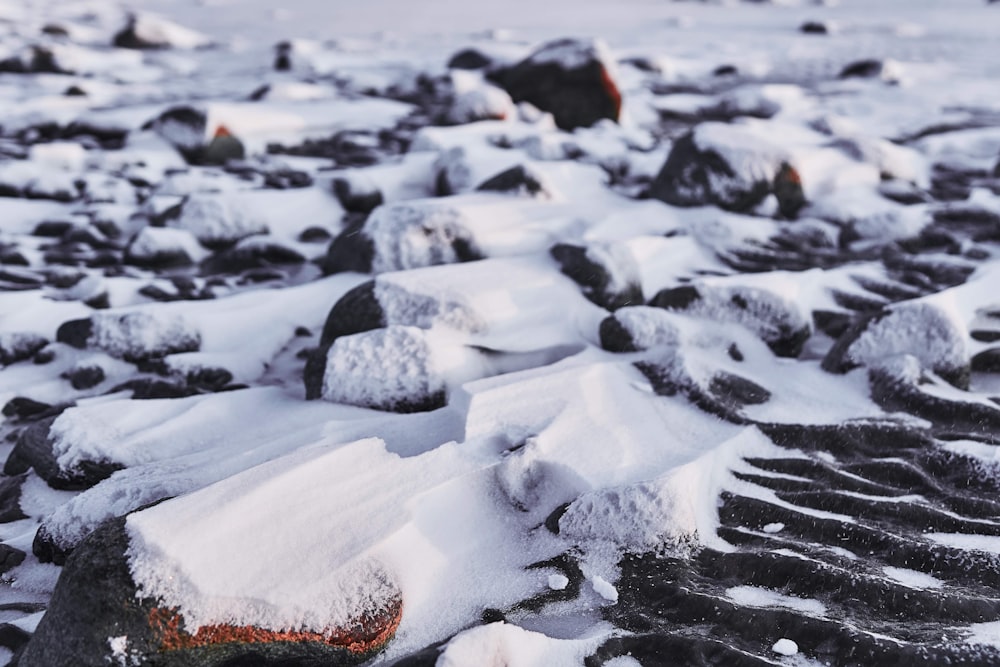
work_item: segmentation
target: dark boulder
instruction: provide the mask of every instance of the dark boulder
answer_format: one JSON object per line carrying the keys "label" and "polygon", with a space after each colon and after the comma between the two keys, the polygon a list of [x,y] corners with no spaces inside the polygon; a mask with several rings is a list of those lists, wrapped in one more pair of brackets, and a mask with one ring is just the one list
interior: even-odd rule
{"label": "dark boulder", "polygon": [[561,129],[571,130],[577,127],[588,127],[602,119],[618,120],[621,111],[622,95],[613,75],[613,61],[602,42],[594,40],[562,39],[545,44],[519,63],[492,71],[488,77],[507,91],[515,102],[527,101],[542,110],[553,114],[556,123]]}
{"label": "dark boulder", "polygon": [[3,471],[5,475],[17,475],[22,474],[33,468],[37,474],[53,488],[63,490],[82,490],[92,487],[123,467],[115,462],[82,460],[70,469],[64,469],[59,463],[53,450],[53,442],[50,436],[50,429],[55,418],[51,417],[37,422],[24,429],[6,461]]}
{"label": "dark boulder", "polygon": [[40,335],[32,333],[0,333],[0,367],[26,360],[31,358],[49,343],[47,339]]}
{"label": "dark boulder", "polygon": [[710,205],[737,212],[749,212],[772,193],[777,200],[780,213],[787,218],[795,218],[806,203],[800,176],[782,151],[738,127],[712,123],[704,123],[674,143],[666,161],[650,187],[649,195],[671,205],[688,207]]}

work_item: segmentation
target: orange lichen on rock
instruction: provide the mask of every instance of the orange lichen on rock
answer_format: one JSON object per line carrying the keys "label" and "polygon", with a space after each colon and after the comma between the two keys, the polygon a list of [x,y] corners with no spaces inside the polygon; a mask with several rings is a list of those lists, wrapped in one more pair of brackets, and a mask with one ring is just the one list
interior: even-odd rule
{"label": "orange lichen on rock", "polygon": [[177,610],[158,607],[152,610],[149,615],[150,625],[159,636],[160,652],[187,650],[234,643],[258,644],[284,642],[291,643],[318,643],[344,649],[357,654],[364,654],[378,649],[391,639],[401,622],[403,605],[401,598],[396,597],[377,612],[363,614],[348,627],[331,628],[324,632],[293,630],[276,631],[252,626],[239,626],[227,624],[208,625],[200,627],[192,634],[185,630],[183,618]]}
{"label": "orange lichen on rock", "polygon": [[615,120],[620,119],[623,98],[618,87],[605,66],[601,64],[600,69],[601,85],[613,103],[614,107],[614,114]]}

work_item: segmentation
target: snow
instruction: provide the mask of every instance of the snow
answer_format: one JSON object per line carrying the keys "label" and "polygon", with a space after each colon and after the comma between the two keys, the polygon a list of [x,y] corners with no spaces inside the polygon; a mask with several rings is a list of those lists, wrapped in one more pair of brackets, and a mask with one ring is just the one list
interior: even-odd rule
{"label": "snow", "polygon": [[827,612],[824,604],[817,600],[784,595],[768,589],[749,586],[740,586],[727,589],[726,595],[737,604],[758,607],[780,607],[794,610],[814,616],[825,616]]}
{"label": "snow", "polygon": [[798,645],[793,641],[787,638],[781,638],[773,645],[772,650],[782,656],[792,656],[798,654]]}
{"label": "snow", "polygon": [[[746,459],[803,457],[838,464],[832,453],[779,449],[753,424],[839,424],[890,417],[872,401],[866,372],[831,375],[819,366],[833,340],[812,330],[815,310],[848,314],[834,294],[868,295],[857,279],[895,280],[879,250],[913,241],[941,212],[962,206],[1000,213],[993,172],[1000,150],[996,119],[994,32],[982,3],[913,0],[901,22],[899,2],[782,3],[554,2],[544,9],[519,0],[497,5],[283,2],[281,7],[194,0],[139,0],[133,7],[138,35],[166,49],[134,51],[109,46],[130,15],[115,3],[0,0],[4,58],[44,47],[72,74],[5,74],[0,81],[5,108],[0,178],[8,193],[0,247],[28,261],[1,265],[0,339],[5,347],[30,333],[52,340],[63,322],[87,318],[94,328],[85,351],[53,343],[49,364],[22,361],[0,369],[0,406],[18,395],[67,406],[50,428],[53,453],[65,472],[103,461],[123,468],[81,493],[54,490],[30,472],[18,503],[30,518],[0,527],[4,543],[28,551],[40,524],[59,547],[72,548],[104,520],[127,514],[130,571],[143,592],[181,613],[187,629],[223,624],[330,632],[401,598],[404,617],[375,665],[439,644],[438,664],[578,665],[621,631],[601,616],[627,598],[618,563],[626,552],[684,559],[701,547],[737,550],[719,537],[719,495],[726,491],[769,503],[804,519],[866,520],[798,505],[733,473],[763,474]],[[927,261],[979,267],[965,284],[894,304],[847,351],[849,362],[922,377],[927,369],[960,368],[991,343],[970,340],[970,332],[994,327],[995,242],[963,239],[957,255],[926,254]],[[641,197],[677,138],[692,126],[662,114],[736,116],[698,124],[693,138],[753,179],[770,180],[784,161],[799,171],[809,204],[797,221],[774,220],[774,200],[742,215],[707,206],[681,209]],[[619,83],[627,110],[621,121],[562,133],[545,112],[518,104],[478,72],[444,70],[449,54],[470,45],[507,64],[527,58],[573,68],[595,55]],[[666,287],[692,286],[703,299],[682,313],[637,304],[611,313],[588,300],[548,253],[555,242],[585,247],[589,259],[630,267],[608,289],[638,284],[647,300]],[[384,195],[360,232],[374,248],[372,275],[319,276],[324,244],[297,241],[309,226],[337,235],[352,222],[329,188],[338,176]],[[322,401],[305,401],[301,374],[332,305],[368,279],[387,326],[337,339],[322,359]],[[244,389],[142,401],[110,388],[136,377],[184,383],[202,371],[225,371]],[[303,265],[216,276],[203,260],[230,245],[240,251],[279,246],[302,254]],[[938,164],[975,171],[967,200],[904,205],[882,196],[888,189],[926,191]],[[818,239],[825,257],[852,257],[837,268],[740,273],[740,258],[800,253],[803,238]],[[728,375],[759,385],[768,399],[736,407],[726,422],[691,399]],[[824,602],[729,582],[724,596],[735,604],[826,617]],[[60,569],[28,556],[0,601],[48,600]],[[827,544],[817,544],[898,585],[933,592],[952,583]],[[246,158],[222,167],[190,165],[174,148],[201,149],[223,126],[246,145]],[[75,236],[106,222],[121,229],[103,249],[31,234],[38,222],[72,221]],[[545,183],[544,196],[475,191],[483,181],[518,164]],[[569,570],[530,567],[566,553],[580,566],[581,596],[528,612],[524,600],[573,589]],[[988,443],[959,440],[934,444],[941,452],[974,460],[984,478],[995,475],[998,455]],[[996,383],[983,376],[967,392],[932,381],[920,389],[934,396],[993,406]],[[927,542],[997,554],[996,536],[921,532]],[[639,351],[621,354],[600,349],[600,323],[613,314]],[[758,647],[767,660],[806,665],[793,639],[771,634]],[[126,247],[136,261],[187,254],[193,265],[164,269],[101,262]],[[100,632],[110,665],[140,662],[123,631]],[[777,358],[766,344],[792,329],[812,334],[798,358]],[[174,294],[187,280],[213,299],[159,303],[146,296],[150,284]],[[838,80],[841,67],[864,56],[886,64],[874,80]],[[71,390],[62,373],[98,365],[108,378],[90,391]],[[185,103],[205,114],[205,124],[146,123]],[[279,190],[263,174],[293,168],[314,184]],[[753,539],[795,542],[795,531],[771,519]],[[794,29],[807,17],[838,27],[829,37],[803,36]],[[308,147],[322,139],[330,155],[276,155],[267,146]],[[636,364],[657,368],[681,390],[658,392]],[[965,627],[972,642],[998,644],[995,623]],[[273,72],[274,43],[289,40],[290,71]],[[908,492],[895,498],[850,493],[861,502],[927,503]],[[24,423],[5,415],[0,435],[12,442]],[[162,356],[158,377],[129,360]],[[910,139],[943,122],[968,128]],[[483,609],[499,609],[508,621],[482,624]],[[21,614],[14,625],[33,631],[41,615]],[[66,26],[65,38],[40,32],[49,20]],[[619,655],[605,664],[625,667],[639,660]],[[83,304],[105,292],[111,308]],[[711,74],[732,62],[736,77]],[[538,46],[571,34],[579,42]]]}

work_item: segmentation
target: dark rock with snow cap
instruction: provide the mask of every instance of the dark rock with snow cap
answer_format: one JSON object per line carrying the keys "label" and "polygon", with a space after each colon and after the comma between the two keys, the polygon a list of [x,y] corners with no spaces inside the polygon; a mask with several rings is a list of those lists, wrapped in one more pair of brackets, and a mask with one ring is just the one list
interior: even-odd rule
{"label": "dark rock with snow cap", "polygon": [[27,518],[20,505],[20,498],[23,485],[27,478],[27,473],[22,473],[17,475],[5,477],[0,481],[0,523],[7,523]]}
{"label": "dark rock with snow cap", "polygon": [[457,52],[450,57],[447,63],[448,69],[478,70],[486,68],[494,64],[494,60],[479,50],[472,48],[466,48]]}
{"label": "dark rock with snow cap", "polygon": [[649,195],[671,205],[688,207],[710,205],[737,212],[749,212],[771,194],[777,199],[780,212],[785,218],[795,218],[806,202],[800,177],[785,152],[761,136],[743,127],[711,122],[702,124],[675,142],[666,161],[650,187]]}
{"label": "dark rock with snow cap", "polygon": [[159,16],[143,13],[130,13],[125,27],[115,34],[112,42],[115,47],[142,50],[154,50],[176,48],[187,49],[205,47],[211,42],[207,37]]}
{"label": "dark rock with snow cap", "polygon": [[594,40],[560,39],[543,45],[522,61],[509,67],[495,69],[489,74],[490,78],[507,91],[515,102],[529,102],[540,109],[552,113],[556,123],[560,128],[569,130],[579,127],[587,127],[602,119],[619,120],[623,96],[615,79],[613,60],[603,42]]}
{"label": "dark rock with snow cap", "polygon": [[0,367],[26,360],[32,358],[36,353],[47,345],[49,341],[44,336],[28,332],[6,332],[0,334]]}
{"label": "dark rock with snow cap", "polygon": [[94,314],[90,318],[65,322],[57,329],[57,340],[80,349],[92,348],[102,350],[113,356],[132,362],[147,360],[177,353],[199,351],[201,343],[200,334],[179,314],[171,316],[144,311],[134,311],[122,313],[103,312]]}
{"label": "dark rock with snow cap", "polygon": [[125,516],[105,522],[89,536],[70,555],[56,585],[48,610],[22,653],[18,667],[50,667],[54,665],[101,667],[111,664],[140,664],[161,667],[234,667],[238,665],[292,665],[310,667],[357,665],[371,658],[394,634],[402,615],[402,596],[390,599],[377,610],[342,627],[332,628],[323,633],[218,624],[190,630],[177,610],[164,608],[157,599],[141,594],[131,574],[128,553],[130,545]]}
{"label": "dark rock with snow cap", "polygon": [[[231,160],[239,160],[245,158],[245,149],[240,139],[222,124],[210,129],[206,112],[202,109],[186,105],[180,105],[167,110],[146,125],[176,148],[189,163],[197,165],[222,165]],[[209,130],[213,133],[209,139]]]}
{"label": "dark rock with snow cap", "polygon": [[940,380],[929,376],[925,370],[925,362],[910,354],[898,354],[871,361],[868,373],[872,399],[887,411],[908,413],[930,422],[942,431],[954,433],[981,433],[992,437],[1000,428],[1000,409],[995,404],[974,400],[967,400],[967,394],[957,391]]}
{"label": "dark rock with snow cap", "polygon": [[367,214],[384,203],[384,196],[376,184],[360,174],[352,174],[339,176],[333,179],[332,184],[333,192],[345,210],[352,213]]}
{"label": "dark rock with snow cap", "polygon": [[455,345],[448,339],[414,326],[390,325],[382,328],[337,338],[321,357],[321,362],[307,378],[307,395],[333,402],[402,413],[431,411],[446,406],[449,387],[488,374],[481,353],[473,348]]}
{"label": "dark rock with snow cap", "polygon": [[506,193],[533,197],[548,198],[552,196],[551,192],[544,182],[541,176],[528,166],[520,164],[503,171],[489,178],[476,187],[477,191]]}
{"label": "dark rock with snow cap", "polygon": [[638,265],[635,260],[623,247],[613,244],[594,244],[584,247],[562,243],[558,243],[550,249],[550,254],[560,265],[561,271],[580,285],[585,296],[594,303],[609,310],[615,310],[624,306],[641,305],[644,301],[640,281]]}
{"label": "dark rock with snow cap", "polygon": [[196,238],[188,230],[157,227],[144,227],[132,240],[125,250],[124,261],[129,264],[152,268],[166,268],[191,265],[206,254]]}
{"label": "dark rock with snow cap", "polygon": [[822,367],[829,372],[843,373],[855,368],[881,362],[891,356],[909,354],[919,360],[924,366],[955,386],[964,389],[969,386],[970,366],[966,340],[967,333],[957,320],[941,308],[932,304],[918,301],[900,303],[860,319],[841,336],[823,359]]}
{"label": "dark rock with snow cap", "polygon": [[332,242],[322,263],[323,271],[328,274],[344,271],[374,272],[379,273],[476,260],[483,258],[467,225],[465,214],[453,207],[432,201],[391,202],[376,208],[365,221],[354,221]]}
{"label": "dark rock with snow cap", "polygon": [[763,289],[751,287],[698,284],[665,289],[656,294],[650,302],[651,306],[672,310],[719,322],[739,324],[754,332],[778,356],[797,357],[812,333],[811,322],[801,313],[795,304],[775,293]]}
{"label": "dark rock with snow cap", "polygon": [[108,477],[123,466],[115,462],[84,460],[77,462],[70,470],[61,466],[53,449],[54,444],[50,432],[55,416],[34,423],[25,429],[5,462],[3,472],[7,475],[20,475],[32,468],[51,488],[63,490],[83,490],[91,487]]}

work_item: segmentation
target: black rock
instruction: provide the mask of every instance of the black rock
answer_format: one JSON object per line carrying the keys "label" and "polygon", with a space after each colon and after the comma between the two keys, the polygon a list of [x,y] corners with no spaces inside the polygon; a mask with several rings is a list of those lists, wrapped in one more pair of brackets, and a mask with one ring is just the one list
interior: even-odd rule
{"label": "black rock", "polygon": [[214,368],[207,367],[192,370],[187,373],[186,380],[190,386],[211,391],[218,391],[230,384],[233,380],[233,376],[231,372],[224,368]]}
{"label": "black rock", "polygon": [[602,119],[618,120],[621,109],[622,96],[612,76],[601,45],[593,41],[562,39],[545,44],[519,63],[505,68],[497,68],[487,76],[507,91],[515,102],[527,101],[542,110],[552,113],[559,128],[570,130],[577,127],[587,127]]}
{"label": "black rock", "polygon": [[307,228],[300,233],[298,240],[305,243],[317,243],[330,241],[332,237],[330,231],[324,228],[314,226]]}
{"label": "black rock", "polygon": [[[0,624],[0,645],[16,653],[27,644],[30,639],[31,635],[21,628],[10,623]],[[21,559],[25,556],[21,551]],[[6,545],[1,546],[6,547]]]}
{"label": "black rock", "polygon": [[736,212],[749,212],[772,193],[777,198],[780,212],[787,218],[794,218],[806,203],[801,181],[797,171],[787,162],[776,163],[771,172],[754,170],[742,172],[725,160],[722,154],[710,147],[700,148],[695,137],[697,129],[678,139],[674,144],[663,166],[650,187],[649,196],[675,206],[696,206],[713,205]]}
{"label": "black rock", "polygon": [[26,419],[44,416],[51,416],[47,415],[56,407],[49,404],[41,402],[25,397],[14,397],[5,404],[2,411],[3,415],[10,418],[21,419]]}
{"label": "black rock", "polygon": [[976,372],[1000,373],[1000,348],[990,348],[979,353],[973,356],[971,360],[971,369]]}
{"label": "black rock", "polygon": [[64,343],[78,349],[86,349],[88,341],[93,333],[93,322],[89,319],[71,320],[63,323],[57,330],[56,339],[59,342]]}
{"label": "black rock", "polygon": [[321,263],[322,272],[327,275],[350,271],[362,273],[369,273],[372,269],[375,250],[373,242],[363,231],[365,219],[352,219],[346,227],[331,243]]}
{"label": "black rock", "polygon": [[599,336],[602,348],[608,351],[613,352],[625,353],[639,351],[630,332],[617,318],[612,315],[604,319],[601,323],[599,329]]}
{"label": "black rock", "polygon": [[993,439],[1000,428],[1000,408],[977,402],[949,398],[924,390],[925,386],[933,386],[933,380],[923,375],[918,361],[913,357],[905,359],[895,359],[869,368],[869,383],[872,399],[886,410],[907,412],[932,423],[937,427],[948,432],[981,433]]}
{"label": "black rock", "polygon": [[335,303],[327,317],[320,338],[319,346],[309,354],[304,371],[304,378],[307,399],[318,399],[322,393],[322,385],[329,348],[339,337],[381,328],[387,325],[384,312],[375,295],[375,281],[368,281],[350,290]]}
{"label": "black rock", "polygon": [[23,485],[28,476],[25,472],[20,474],[0,479],[0,523],[7,523],[27,518],[21,507],[19,502]]}
{"label": "black rock", "polygon": [[810,324],[789,304],[779,297],[767,291],[748,287],[716,287],[702,285],[697,287],[684,286],[662,290],[654,296],[648,305],[683,312],[717,321],[742,324],[760,337],[776,355],[784,357],[797,357],[812,333]]}
{"label": "black rock", "polygon": [[105,380],[105,373],[103,368],[99,366],[84,366],[73,369],[63,375],[69,380],[73,388],[77,390],[85,390],[90,389],[98,385]]}
{"label": "black rock", "polygon": [[736,66],[729,64],[725,64],[717,67],[713,71],[713,76],[719,77],[724,76],[735,76],[740,72]]}
{"label": "black rock", "polygon": [[829,34],[829,29],[826,23],[815,21],[807,21],[800,26],[800,32],[807,34],[811,34],[824,35]]}
{"label": "black rock", "polygon": [[945,314],[929,304],[905,302],[896,306],[862,316],[841,335],[821,363],[822,369],[834,373],[844,373],[854,368],[880,363],[892,356],[910,354],[920,359],[931,370],[948,382],[961,389],[969,388],[970,362],[964,357],[965,335]]}
{"label": "black rock", "polygon": [[250,237],[229,248],[218,252],[202,263],[201,267],[204,273],[240,273],[257,269],[266,269],[276,265],[299,264],[306,262],[305,257],[293,248],[278,242],[263,241]]}
{"label": "black rock", "polygon": [[145,378],[139,378],[121,384],[113,388],[109,393],[116,393],[122,391],[132,391],[132,400],[146,400],[170,398],[183,398],[199,393],[197,389],[181,383]]}
{"label": "black rock", "polygon": [[64,221],[44,221],[37,224],[33,230],[32,235],[48,238],[61,238],[76,226],[72,222]]}
{"label": "black rock", "polygon": [[284,41],[275,45],[275,59],[272,67],[277,71],[288,71],[292,69],[292,63],[291,56],[293,47],[290,42]]}
{"label": "black rock", "polygon": [[486,180],[477,187],[477,191],[498,192],[531,196],[551,196],[540,178],[524,165],[516,165]]}
{"label": "black rock", "polygon": [[580,285],[585,296],[597,305],[612,310],[631,305],[641,305],[643,301],[642,289],[639,283],[638,267],[633,259],[621,252],[615,252],[614,245],[605,248],[593,247],[588,248],[560,243],[550,248],[550,254],[560,265],[561,271]]}
{"label": "black rock", "polygon": [[368,281],[348,291],[333,306],[324,324],[320,339],[320,346],[329,347],[337,338],[386,326],[385,314],[375,294],[375,281]]}
{"label": "black rock", "polygon": [[50,429],[55,417],[50,417],[32,424],[23,431],[4,466],[4,474],[17,475],[27,472],[31,467],[51,488],[63,490],[84,490],[93,486],[123,467],[119,463],[107,461],[82,461],[69,470],[62,469],[56,459],[49,434]]}
{"label": "black rock", "polygon": [[372,183],[365,182],[360,178],[337,177],[332,180],[333,191],[343,207],[347,212],[366,214],[383,204],[384,200],[382,192]]}
{"label": "black rock", "polygon": [[47,346],[49,341],[40,335],[31,333],[11,333],[7,334],[0,334],[0,367],[26,360],[32,358],[38,351]]}
{"label": "black rock", "polygon": [[884,64],[881,60],[871,59],[866,59],[853,62],[845,66],[838,76],[843,79],[848,78],[874,78],[882,76],[884,69]]}
{"label": "black rock", "polygon": [[448,69],[476,70],[483,69],[493,64],[494,60],[485,55],[481,52],[473,48],[465,48],[452,55],[447,64]]}

